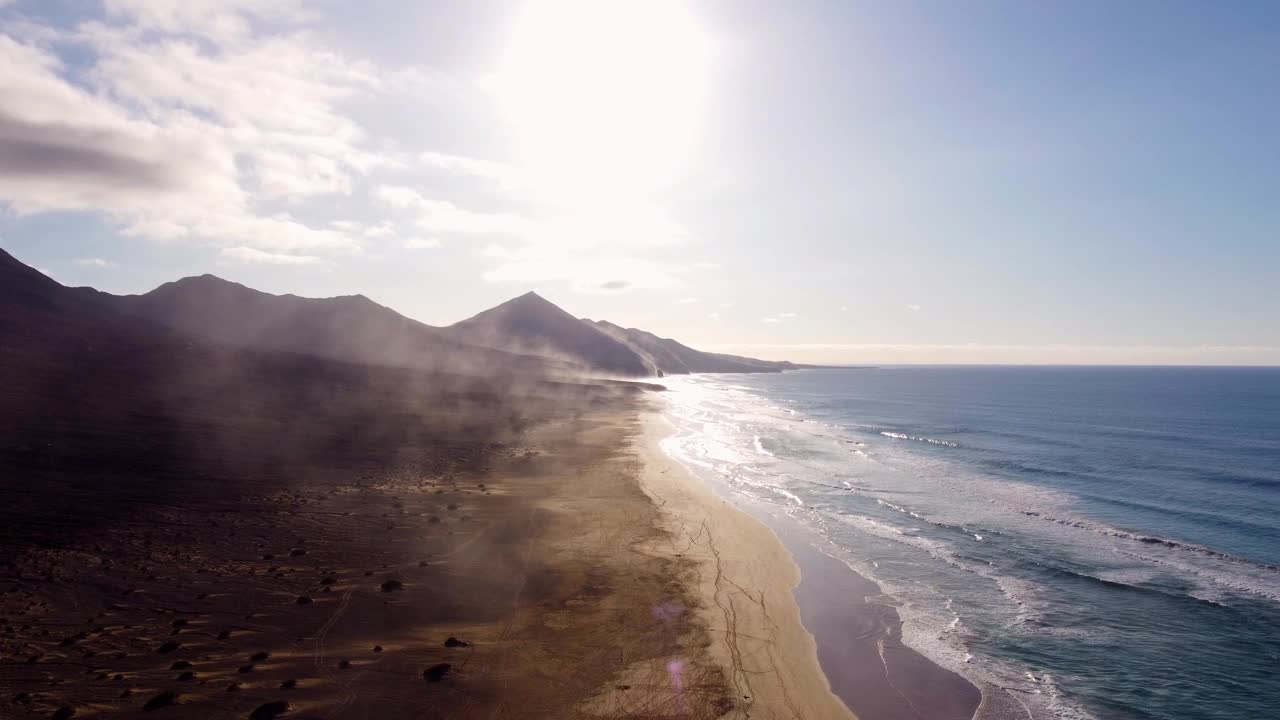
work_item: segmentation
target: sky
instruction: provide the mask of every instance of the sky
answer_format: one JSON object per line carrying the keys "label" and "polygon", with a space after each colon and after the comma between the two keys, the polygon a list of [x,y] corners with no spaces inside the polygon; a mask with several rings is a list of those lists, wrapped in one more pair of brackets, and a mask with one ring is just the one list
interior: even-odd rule
{"label": "sky", "polygon": [[0,0],[0,247],[63,283],[133,294],[183,276],[211,273],[266,291],[319,297],[358,293],[431,325],[452,323],[532,288],[574,314],[646,329],[706,349],[809,362],[1280,364],[1280,7],[1268,2],[978,2],[703,0],[592,1]]}

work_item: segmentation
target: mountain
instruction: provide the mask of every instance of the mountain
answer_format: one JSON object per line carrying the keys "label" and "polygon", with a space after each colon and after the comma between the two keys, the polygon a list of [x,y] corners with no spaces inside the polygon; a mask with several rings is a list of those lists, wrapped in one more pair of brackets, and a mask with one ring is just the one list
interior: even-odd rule
{"label": "mountain", "polygon": [[89,288],[67,288],[0,251],[0,269],[6,282],[0,302],[25,308],[7,319],[12,323],[66,322],[71,317],[83,325],[72,335],[94,334],[94,324],[136,337],[167,337],[263,352],[287,352],[346,362],[471,375],[515,374],[548,376],[607,375],[636,378],[668,374],[780,372],[800,365],[704,352],[642,330],[576,318],[532,291],[450,326],[436,327],[412,320],[361,295],[317,299],[266,293],[210,275],[182,278],[140,295],[116,296]]}
{"label": "mountain", "polygon": [[663,338],[643,330],[622,327],[609,322],[584,320],[619,341],[625,343],[644,358],[646,362],[664,374],[715,373],[745,373],[778,372],[802,367],[786,361],[768,361],[725,354],[710,353],[696,350],[669,338]]}
{"label": "mountain", "polygon": [[448,336],[459,342],[561,359],[602,372],[631,377],[653,376],[658,374],[656,367],[634,348],[592,324],[578,319],[534,292],[530,292],[443,329]]}
{"label": "mountain", "polygon": [[[568,413],[578,404],[638,392],[642,385],[556,377],[564,366],[484,348],[459,347],[447,339],[431,340],[432,356],[449,361],[400,367],[350,361],[263,347],[289,345],[309,336],[321,344],[345,333],[342,322],[369,323],[382,334],[351,327],[352,336],[371,341],[407,333],[406,352],[431,332],[366,300],[315,301],[277,298],[209,277],[171,284],[148,299],[115,297],[86,288],[68,288],[0,251],[0,388],[0,549],[37,534],[53,542],[129,515],[142,507],[180,506],[199,496],[218,500],[331,478],[348,483],[371,468],[447,469],[480,459],[492,444],[508,442],[533,422]],[[175,323],[208,323],[210,332],[190,334],[142,315],[146,314]],[[247,330],[235,332],[230,317],[237,311]],[[541,374],[514,373],[511,368],[541,368]],[[355,343],[337,347],[355,355],[361,348]],[[201,299],[214,309],[199,310]]]}
{"label": "mountain", "polygon": [[408,368],[465,371],[469,373],[508,372],[567,374],[572,368],[544,358],[509,353],[454,341],[439,329],[407,318],[361,295],[317,299],[265,293],[209,274],[170,282],[142,295],[119,296],[95,293],[105,303],[126,314],[143,318],[206,340],[239,347],[300,353],[344,361]]}

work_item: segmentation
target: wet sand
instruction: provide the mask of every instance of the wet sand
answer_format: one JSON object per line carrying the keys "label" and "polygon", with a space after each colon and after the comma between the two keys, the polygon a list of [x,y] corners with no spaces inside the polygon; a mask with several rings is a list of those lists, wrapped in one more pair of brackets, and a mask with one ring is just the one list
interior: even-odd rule
{"label": "wet sand", "polygon": [[805,627],[817,637],[819,659],[835,692],[862,720],[968,720],[973,717],[981,699],[979,691],[968,680],[938,665],[901,643],[901,622],[890,598],[885,597],[874,583],[853,572],[841,562],[819,551],[803,533],[774,526],[801,569],[802,579],[795,593]]}
{"label": "wet sand", "polygon": [[769,528],[728,503],[661,449],[660,444],[674,429],[657,411],[645,414],[640,450],[644,458],[643,487],[661,509],[668,539],[654,550],[695,563],[689,582],[701,597],[696,612],[711,634],[713,656],[724,670],[737,703],[730,718],[853,718],[847,707],[833,693],[820,667],[814,637],[805,630],[792,591],[800,580],[799,568]]}
{"label": "wet sand", "polygon": [[932,662],[901,642],[901,622],[892,603],[875,584],[818,550],[807,530],[764,513],[752,516],[734,506],[660,449],[656,443],[674,430],[670,424],[656,415],[648,420],[655,467],[667,480],[660,492],[650,491],[664,507],[679,506],[671,512],[674,535],[688,538],[687,554],[698,557],[715,582],[703,582],[709,627],[723,631],[732,622],[737,632],[721,634],[719,654],[730,676],[770,700],[770,710],[791,712],[764,717],[852,717],[862,720],[968,720],[974,717],[982,698],[978,689],[964,678]]}

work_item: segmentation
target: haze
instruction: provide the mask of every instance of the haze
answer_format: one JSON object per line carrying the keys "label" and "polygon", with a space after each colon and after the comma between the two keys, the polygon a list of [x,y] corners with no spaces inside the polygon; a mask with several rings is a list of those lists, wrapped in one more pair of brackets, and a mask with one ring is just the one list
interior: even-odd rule
{"label": "haze", "polygon": [[1280,16],[1271,4],[1154,3],[654,2],[612,6],[578,0],[469,3],[110,0],[102,2],[0,0],[0,245],[62,283],[137,294],[179,277],[210,272],[270,292],[319,297],[361,293],[427,324],[447,324],[532,289],[573,313],[688,340],[700,348],[802,362],[1280,364],[1280,156],[1279,123]]}

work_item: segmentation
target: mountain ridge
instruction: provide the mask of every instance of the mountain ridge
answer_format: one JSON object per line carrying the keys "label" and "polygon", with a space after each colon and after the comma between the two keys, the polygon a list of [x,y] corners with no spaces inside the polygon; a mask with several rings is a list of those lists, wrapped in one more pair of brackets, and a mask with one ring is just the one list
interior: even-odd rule
{"label": "mountain ridge", "polygon": [[582,322],[535,292],[531,291],[442,329],[445,334],[461,342],[517,352],[566,358],[584,363],[598,370],[623,376],[640,377],[658,375],[657,370],[625,344],[587,323]]}
{"label": "mountain ridge", "polygon": [[673,339],[603,321],[577,318],[532,290],[449,326],[439,327],[413,320],[361,294],[319,298],[269,293],[207,273],[173,280],[142,294],[115,295],[87,287],[67,288],[0,249],[0,270],[7,288],[6,301],[32,307],[44,305],[67,307],[98,322],[124,326],[114,315],[139,319],[151,325],[200,340],[236,347],[303,354],[348,362],[443,371],[540,373],[566,376],[578,374],[639,378],[702,372],[776,372],[803,367],[795,364],[698,351]]}

